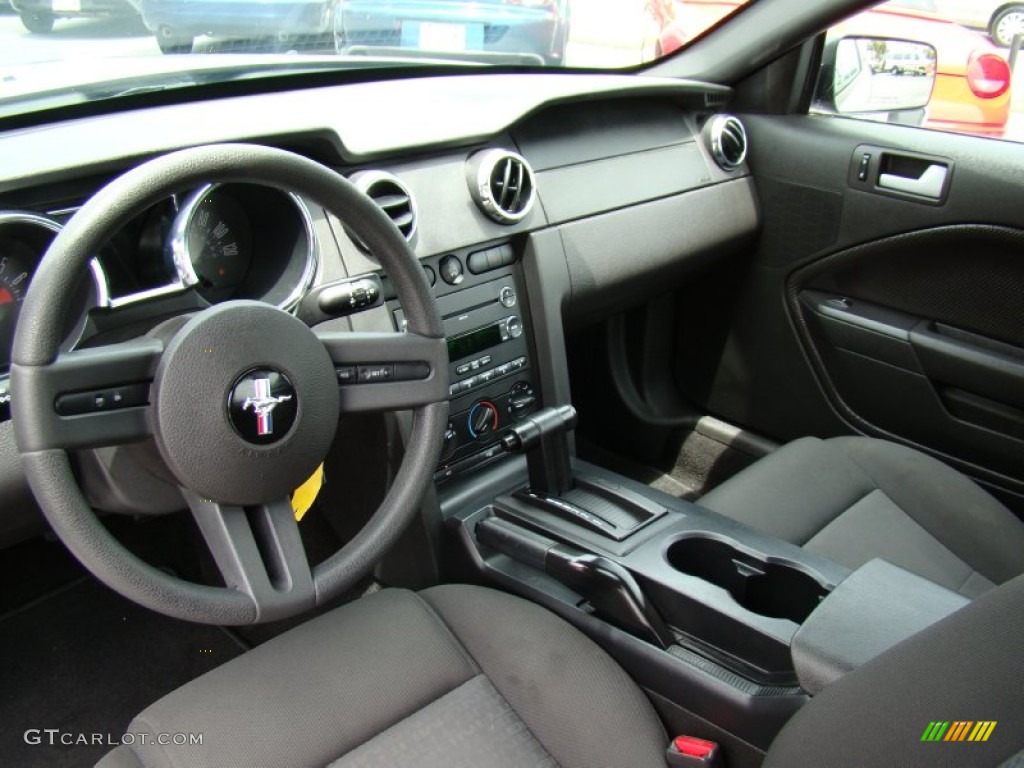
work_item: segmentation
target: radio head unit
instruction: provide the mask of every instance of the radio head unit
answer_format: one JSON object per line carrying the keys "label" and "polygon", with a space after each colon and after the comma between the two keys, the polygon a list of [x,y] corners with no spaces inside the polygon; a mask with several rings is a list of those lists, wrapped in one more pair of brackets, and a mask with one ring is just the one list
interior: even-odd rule
{"label": "radio head unit", "polygon": [[[527,330],[528,308],[519,301],[517,285],[512,268],[478,275],[471,270],[460,287],[437,280],[435,292],[446,335],[449,364],[450,419],[441,460],[435,478],[439,481],[470,470],[499,457],[503,452],[500,441],[512,425],[540,406],[533,383]],[[392,305],[396,326],[403,328],[404,315],[400,307]],[[434,256],[423,263],[432,270],[436,268]],[[445,254],[442,259],[460,258],[458,254]]]}

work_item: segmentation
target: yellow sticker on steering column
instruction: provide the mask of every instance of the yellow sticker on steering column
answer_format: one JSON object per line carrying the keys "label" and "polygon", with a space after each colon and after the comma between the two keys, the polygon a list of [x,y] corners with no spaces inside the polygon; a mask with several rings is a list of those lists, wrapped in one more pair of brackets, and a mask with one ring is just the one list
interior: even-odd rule
{"label": "yellow sticker on steering column", "polygon": [[291,494],[291,504],[297,521],[301,521],[316,499],[323,485],[324,479],[324,465],[322,464],[317,467],[312,476]]}

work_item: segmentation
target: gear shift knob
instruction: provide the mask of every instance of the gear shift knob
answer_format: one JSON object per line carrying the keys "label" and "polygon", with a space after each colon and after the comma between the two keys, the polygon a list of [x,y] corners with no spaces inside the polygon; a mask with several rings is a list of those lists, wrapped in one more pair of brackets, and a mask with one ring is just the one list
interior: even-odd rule
{"label": "gear shift knob", "polygon": [[561,495],[572,487],[572,479],[567,434],[577,423],[576,409],[570,405],[562,405],[543,409],[527,417],[513,427],[503,440],[504,447],[511,452],[526,453],[527,458],[531,490],[553,496]]}

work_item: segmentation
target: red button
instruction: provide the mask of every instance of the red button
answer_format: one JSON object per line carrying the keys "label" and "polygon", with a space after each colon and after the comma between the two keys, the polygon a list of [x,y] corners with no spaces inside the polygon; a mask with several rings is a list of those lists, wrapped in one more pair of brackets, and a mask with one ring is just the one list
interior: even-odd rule
{"label": "red button", "polygon": [[716,743],[688,736],[679,736],[674,739],[673,744],[677,751],[685,755],[700,758],[707,758],[716,748]]}

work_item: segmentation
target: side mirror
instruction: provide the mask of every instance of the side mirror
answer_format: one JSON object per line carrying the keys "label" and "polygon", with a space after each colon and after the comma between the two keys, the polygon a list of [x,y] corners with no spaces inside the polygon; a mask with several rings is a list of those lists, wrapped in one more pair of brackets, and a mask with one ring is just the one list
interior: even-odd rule
{"label": "side mirror", "polygon": [[842,37],[826,42],[815,108],[821,111],[875,118],[883,121],[916,124],[921,123],[935,83],[936,67],[936,52],[933,46],[920,42],[872,37]]}

